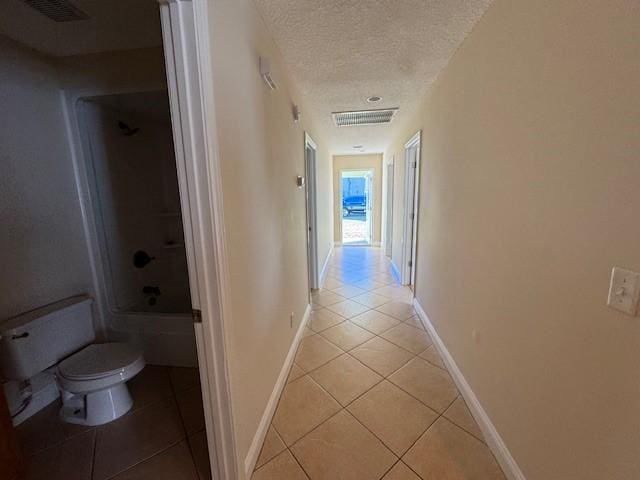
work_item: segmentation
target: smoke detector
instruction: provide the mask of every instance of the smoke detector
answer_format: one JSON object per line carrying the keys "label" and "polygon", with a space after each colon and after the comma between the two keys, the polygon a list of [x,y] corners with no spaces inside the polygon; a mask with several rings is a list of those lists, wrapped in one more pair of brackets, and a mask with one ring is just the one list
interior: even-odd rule
{"label": "smoke detector", "polygon": [[369,110],[337,112],[333,112],[332,115],[334,122],[337,127],[369,125],[386,124],[391,123],[398,109],[399,108],[389,108],[391,109]]}
{"label": "smoke detector", "polygon": [[88,19],[90,17],[77,7],[67,0],[21,0],[27,5],[56,22],[68,22]]}

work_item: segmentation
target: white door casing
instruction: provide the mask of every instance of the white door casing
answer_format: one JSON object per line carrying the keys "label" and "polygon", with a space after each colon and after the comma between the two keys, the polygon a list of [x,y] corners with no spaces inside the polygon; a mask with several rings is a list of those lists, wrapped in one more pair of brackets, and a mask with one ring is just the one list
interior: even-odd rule
{"label": "white door casing", "polygon": [[415,286],[415,282],[417,239],[418,211],[419,201],[419,174],[421,139],[421,132],[417,132],[405,145],[405,203],[403,224],[401,281],[403,285]]}
{"label": "white door casing", "polygon": [[386,197],[386,216],[385,223],[386,221],[385,236],[385,254],[388,258],[392,256],[393,228],[393,194],[394,190],[393,186],[394,178],[394,160],[393,157],[387,166],[386,182],[387,180]]}
{"label": "white door casing", "polygon": [[198,357],[211,471],[213,480],[234,480],[238,478],[238,471],[225,346],[225,323],[230,317],[228,272],[223,231],[222,194],[215,121],[215,112],[207,5],[207,0],[159,0],[168,88],[184,229]]}
{"label": "white door casing", "polygon": [[306,185],[305,189],[306,195],[307,225],[308,260],[309,278],[309,289],[317,289],[320,287],[320,275],[318,261],[318,247],[317,214],[316,166],[317,150],[317,146],[308,133],[305,132],[305,165]]}
{"label": "white door casing", "polygon": [[366,232],[366,236],[365,240],[368,245],[372,245],[373,243],[372,233],[373,229],[373,194],[373,173],[368,171],[365,175],[365,198],[366,202],[365,219],[367,229]]}

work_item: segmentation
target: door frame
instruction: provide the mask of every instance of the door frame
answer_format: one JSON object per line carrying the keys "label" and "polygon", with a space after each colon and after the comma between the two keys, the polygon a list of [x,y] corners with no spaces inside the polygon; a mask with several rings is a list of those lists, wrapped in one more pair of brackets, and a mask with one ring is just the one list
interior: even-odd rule
{"label": "door frame", "polygon": [[365,176],[365,195],[366,199],[365,222],[367,222],[367,237],[366,239],[369,246],[373,246],[373,195],[374,185],[373,180],[374,170],[369,170]]}
{"label": "door frame", "polygon": [[[339,169],[339,196],[338,200],[339,204],[339,232],[340,240],[339,244],[342,246],[373,246],[374,242],[374,224],[375,216],[373,210],[375,203],[375,185],[374,181],[375,175],[375,167],[364,167],[362,168],[343,168]],[[343,197],[342,182],[342,176],[343,172],[366,172],[371,173],[371,182],[369,204],[371,207],[370,221],[368,223],[370,241],[367,245],[361,244],[353,245],[345,244],[343,234],[343,220],[342,201]]]}
{"label": "door frame", "polygon": [[[405,197],[403,221],[403,227],[401,281],[402,285],[407,285],[415,287],[415,279],[417,248],[419,195],[420,185],[420,175],[421,131],[417,131],[405,144],[404,148],[405,166],[404,187]],[[410,151],[415,148],[416,150],[415,164],[411,164],[410,157]]]}
{"label": "door frame", "polygon": [[394,166],[395,156],[392,156],[386,166],[386,210],[385,221],[386,225],[385,230],[385,255],[388,257],[392,257],[393,229],[393,206],[394,184]]}
{"label": "door frame", "polygon": [[211,60],[208,6],[207,0],[159,0],[169,97],[185,238],[200,373],[208,448],[213,480],[238,479],[238,471],[225,340],[225,324],[230,321],[230,285],[223,225],[222,190],[216,129],[215,100]]}
{"label": "door frame", "polygon": [[[320,288],[320,274],[318,260],[318,242],[317,219],[317,146],[307,131],[305,132],[304,143],[305,172],[306,180],[305,192],[307,219],[307,243],[309,290],[314,290]],[[314,152],[313,156],[308,155],[309,148]]]}

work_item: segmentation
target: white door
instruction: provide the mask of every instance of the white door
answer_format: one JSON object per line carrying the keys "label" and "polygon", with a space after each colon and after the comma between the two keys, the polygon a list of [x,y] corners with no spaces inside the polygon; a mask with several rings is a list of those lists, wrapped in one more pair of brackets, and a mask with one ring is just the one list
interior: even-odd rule
{"label": "white door", "polygon": [[365,241],[368,245],[372,245],[372,238],[373,210],[373,176],[372,172],[367,172],[364,177],[365,179],[365,188],[364,192],[365,196],[365,212],[366,234]]}
{"label": "white door", "polygon": [[306,184],[305,193],[306,193],[307,227],[308,259],[309,285],[309,289],[318,289],[320,285],[318,259],[317,220],[316,193],[316,148],[315,144],[309,135],[305,133],[305,156]]}
{"label": "white door", "polygon": [[386,203],[386,219],[385,242],[385,254],[388,258],[392,256],[393,226],[393,197],[394,167],[393,163],[387,164],[387,176],[386,174],[387,183],[386,194],[387,192]]}

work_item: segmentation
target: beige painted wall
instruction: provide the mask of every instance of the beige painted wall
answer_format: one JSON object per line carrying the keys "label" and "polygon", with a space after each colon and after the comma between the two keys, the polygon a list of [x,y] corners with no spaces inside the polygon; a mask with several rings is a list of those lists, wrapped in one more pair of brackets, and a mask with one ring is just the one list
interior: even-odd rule
{"label": "beige painted wall", "polygon": [[[238,465],[240,472],[244,472],[244,461],[288,351],[308,304],[308,290],[305,193],[296,187],[296,175],[304,175],[304,131],[308,130],[318,145],[318,203],[330,208],[331,166],[327,150],[311,124],[304,104],[300,104],[303,119],[297,124],[292,121],[292,104],[300,102],[298,93],[292,89],[277,49],[252,3],[247,0],[220,0],[210,5],[210,21],[219,145],[221,166],[227,252],[231,285],[231,319],[226,323],[229,370],[237,443]],[[278,84],[278,90],[270,91],[259,75],[259,59],[260,55],[270,57]],[[321,259],[328,251],[333,233],[330,227],[320,231]],[[320,224],[331,214],[321,210]],[[294,323],[290,327],[290,315],[293,311]]]}
{"label": "beige painted wall", "polygon": [[382,154],[370,154],[366,155],[349,155],[333,156],[333,220],[334,242],[341,242],[342,203],[340,198],[341,192],[341,170],[348,170],[369,169],[373,170],[373,199],[374,201],[372,211],[373,223],[372,227],[373,235],[373,243],[379,245],[381,237],[382,188]]}
{"label": "beige painted wall", "polygon": [[317,173],[317,197],[316,201],[317,205],[318,254],[318,261],[320,272],[321,272],[328,259],[334,244],[334,199],[333,170],[332,159],[325,144],[322,142],[317,144],[319,149],[316,163]]}
{"label": "beige painted wall", "polygon": [[[637,0],[561,1],[496,0],[436,81],[417,118],[405,130],[388,154],[395,153],[398,167],[403,143],[418,129],[423,129],[417,296],[528,480],[640,479],[640,321],[605,307],[611,267],[617,265],[640,271],[640,134],[639,57],[640,13]],[[396,205],[401,211],[401,195],[396,191]],[[403,177],[397,169],[396,188]]]}
{"label": "beige painted wall", "polygon": [[2,269],[0,277],[0,320],[73,295],[91,292],[91,277],[78,197],[75,184],[73,166],[66,134],[58,81],[54,65],[50,60],[5,38],[0,36],[0,155],[0,249]]}

